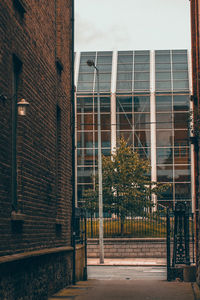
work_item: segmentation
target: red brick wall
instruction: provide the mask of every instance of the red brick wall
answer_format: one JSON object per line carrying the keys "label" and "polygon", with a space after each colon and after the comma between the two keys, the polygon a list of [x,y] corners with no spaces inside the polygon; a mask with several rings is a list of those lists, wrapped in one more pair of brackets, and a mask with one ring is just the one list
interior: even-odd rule
{"label": "red brick wall", "polygon": [[[0,72],[1,76],[0,87],[0,93],[8,97],[6,101],[0,100],[0,252],[1,256],[25,251],[71,245],[71,219],[72,203],[71,170],[72,166],[71,157],[71,94],[71,0],[52,0],[48,1],[20,0],[26,10],[23,18],[13,4],[13,0],[1,0],[0,5]],[[13,53],[22,61],[22,69],[18,99],[24,98],[31,104],[27,117],[18,117],[17,128],[17,155],[18,209],[24,216],[24,221],[21,230],[17,231],[11,220],[12,207],[11,202],[11,133],[12,123],[11,119],[12,109],[12,83]],[[61,108],[60,139],[60,153],[57,159],[56,112],[57,105]],[[56,65],[57,57],[64,70],[58,71]]]}

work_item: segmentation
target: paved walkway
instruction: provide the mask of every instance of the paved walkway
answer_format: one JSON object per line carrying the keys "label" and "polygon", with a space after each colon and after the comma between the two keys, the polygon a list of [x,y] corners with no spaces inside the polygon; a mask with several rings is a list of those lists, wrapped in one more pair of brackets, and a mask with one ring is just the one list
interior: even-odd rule
{"label": "paved walkway", "polygon": [[73,286],[62,290],[48,300],[195,300],[191,283],[177,282],[158,281],[140,280],[113,280],[109,281],[97,280],[90,280],[83,282],[78,282],[76,286]]}
{"label": "paved walkway", "polygon": [[[104,259],[104,263],[103,265],[108,266],[114,266],[112,265],[123,266],[166,266],[166,259],[164,258],[130,258],[110,259],[106,258]],[[99,263],[99,258],[88,258],[87,263],[88,266],[91,266],[102,265],[102,264]]]}

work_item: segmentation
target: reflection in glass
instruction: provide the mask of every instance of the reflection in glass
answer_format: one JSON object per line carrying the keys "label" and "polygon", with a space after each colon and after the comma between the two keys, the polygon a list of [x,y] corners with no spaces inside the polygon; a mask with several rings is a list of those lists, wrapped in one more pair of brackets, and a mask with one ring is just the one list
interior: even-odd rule
{"label": "reflection in glass", "polygon": [[172,97],[170,96],[156,96],[156,111],[167,111],[171,112],[172,108]]}
{"label": "reflection in glass", "polygon": [[170,166],[157,166],[157,181],[160,182],[169,182],[173,181],[173,167],[172,165]]}
{"label": "reflection in glass", "polygon": [[148,71],[149,73],[150,68],[150,64],[144,63],[145,64],[139,63],[135,63],[134,66],[134,70],[137,71]]}
{"label": "reflection in glass", "polygon": [[92,130],[93,128],[93,122],[94,124],[93,118],[93,114],[78,114],[77,117],[77,129],[80,130]]}
{"label": "reflection in glass", "polygon": [[128,129],[126,130],[131,130],[133,125],[132,124],[132,114],[117,114],[117,129],[119,130],[123,130]]}
{"label": "reflection in glass", "polygon": [[190,200],[191,198],[191,185],[188,183],[179,183],[175,184],[175,199],[178,200]]}
{"label": "reflection in glass", "polygon": [[134,97],[134,112],[150,112],[150,97],[148,96],[137,96],[139,97]]}
{"label": "reflection in glass", "polygon": [[[111,135],[110,131],[101,131],[101,141],[102,147],[106,148],[110,148],[111,142]],[[99,147],[98,146],[98,134],[99,133],[95,132],[95,148]]]}
{"label": "reflection in glass", "polygon": [[137,147],[150,147],[150,132],[148,131],[135,131],[134,138],[134,146]]}
{"label": "reflection in glass", "polygon": [[146,113],[135,113],[134,116],[134,123],[135,129],[149,129],[150,127],[150,114]]}
{"label": "reflection in glass", "polygon": [[189,117],[188,113],[174,113],[174,128],[188,128],[189,121]]}
{"label": "reflection in glass", "polygon": [[178,80],[173,80],[173,89],[176,90],[174,89],[181,90],[188,90],[189,88],[189,84],[188,80],[184,80],[186,81],[182,80],[183,81]]}
{"label": "reflection in glass", "polygon": [[[110,114],[101,114],[101,130],[110,130],[111,126]],[[95,130],[97,130],[97,114],[94,115],[95,121]]]}
{"label": "reflection in glass", "polygon": [[175,165],[175,181],[178,182],[190,182],[191,178],[191,174],[190,167],[189,165]]}
{"label": "reflection in glass", "polygon": [[[101,113],[104,112],[110,112],[110,97],[100,97],[100,109]],[[94,97],[94,111],[97,112],[97,97]]]}
{"label": "reflection in glass", "polygon": [[173,157],[172,148],[157,148],[157,164],[172,164],[173,162]]}
{"label": "reflection in glass", "polygon": [[171,90],[171,81],[157,81],[156,84],[156,90]]}
{"label": "reflection in glass", "polygon": [[117,131],[117,145],[119,145],[119,140],[123,137],[129,146],[132,145],[133,145],[133,131]]}
{"label": "reflection in glass", "polygon": [[164,192],[163,192],[161,196],[158,195],[157,199],[160,200],[173,200],[173,187],[172,185]]}
{"label": "reflection in glass", "polygon": [[132,81],[117,81],[117,90],[132,90]]}
{"label": "reflection in glass", "polygon": [[150,148],[136,148],[135,146],[134,150],[137,151],[137,152],[140,156],[140,158],[147,160],[151,161],[150,160]]}
{"label": "reflection in glass", "polygon": [[175,130],[174,133],[174,145],[177,146],[187,146],[189,145],[189,141],[188,130],[186,129],[184,130]]}
{"label": "reflection in glass", "polygon": [[166,131],[168,130],[163,131],[165,130],[160,130],[156,132],[156,137],[157,147],[163,147],[172,146],[172,131],[170,130]]}
{"label": "reflection in glass", "polygon": [[93,100],[92,96],[91,98],[87,97],[89,98],[82,97],[78,98],[80,97],[77,97],[77,112],[85,113],[88,112],[92,112],[93,110]]}
{"label": "reflection in glass", "polygon": [[93,165],[93,149],[77,149],[77,161],[78,165]]}
{"label": "reflection in glass", "polygon": [[156,72],[156,81],[160,81],[164,80],[169,81],[171,80],[171,73],[169,72]]}
{"label": "reflection in glass", "polygon": [[189,95],[174,95],[173,97],[173,101],[174,105],[173,103],[174,109],[176,111],[182,111],[189,110]]}
{"label": "reflection in glass", "polygon": [[137,90],[135,89],[142,90],[148,90],[150,86],[150,85],[149,81],[134,81],[134,89]]}
{"label": "reflection in glass", "polygon": [[93,181],[93,177],[92,179],[93,173],[93,168],[83,167],[78,167],[77,170],[77,179],[78,183],[92,183]]}
{"label": "reflection in glass", "polygon": [[189,164],[190,162],[190,156],[189,154],[190,152],[188,147],[184,147],[180,146],[182,147],[175,147],[174,150],[174,163],[177,164]]}
{"label": "reflection in glass", "polygon": [[132,112],[132,97],[116,97],[116,108],[117,112]]}
{"label": "reflection in glass", "polygon": [[159,129],[172,128],[172,115],[168,113],[156,113],[156,128]]}
{"label": "reflection in glass", "polygon": [[80,148],[92,148],[93,146],[93,132],[87,132],[81,131],[83,132],[77,132],[77,147]]}

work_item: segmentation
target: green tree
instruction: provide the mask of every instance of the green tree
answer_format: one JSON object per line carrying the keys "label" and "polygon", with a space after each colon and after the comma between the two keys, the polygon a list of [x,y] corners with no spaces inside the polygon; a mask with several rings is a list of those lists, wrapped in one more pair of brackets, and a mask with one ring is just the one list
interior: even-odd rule
{"label": "green tree", "polygon": [[[145,210],[151,211],[154,204],[152,200],[152,194],[158,195],[162,195],[162,192],[169,188],[169,185],[158,184],[157,182],[152,182],[150,178],[150,173],[151,169],[149,161],[141,158],[137,152],[132,150],[132,147],[127,145],[127,143],[123,137],[119,142],[119,146],[115,153],[108,157],[103,157],[102,161],[103,179],[103,199],[104,211],[108,211],[113,212],[121,217],[121,231],[123,234],[124,221],[126,217],[131,214],[137,216],[142,216]],[[96,184],[95,193],[93,190],[93,201],[97,204],[98,190],[98,184]]]}

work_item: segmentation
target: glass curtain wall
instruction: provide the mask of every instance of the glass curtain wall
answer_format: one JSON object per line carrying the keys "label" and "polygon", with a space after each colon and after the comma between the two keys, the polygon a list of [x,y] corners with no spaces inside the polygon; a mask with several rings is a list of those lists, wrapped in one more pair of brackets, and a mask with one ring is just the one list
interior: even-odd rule
{"label": "glass curtain wall", "polygon": [[[191,157],[189,139],[189,99],[188,56],[186,50],[166,50],[164,51],[153,51],[150,56],[150,51],[118,51],[115,69],[112,65],[113,57],[113,52],[82,52],[80,56],[76,100],[77,109],[76,113],[77,121],[77,179],[78,201],[80,201],[84,190],[93,187],[95,180],[94,176],[97,172],[97,149],[98,145],[97,132],[97,82],[94,67],[87,67],[87,59],[93,60],[99,69],[100,75],[101,118],[102,150],[103,155],[110,155],[111,149],[111,107],[117,108],[112,113],[116,115],[116,132],[117,140],[123,136],[134,149],[139,152],[141,156],[150,160],[152,150],[156,153],[156,164],[151,166],[157,173],[157,182],[172,183],[170,187],[157,202],[172,207],[177,200],[191,201]],[[156,119],[156,127],[154,133],[156,137],[156,148],[152,149],[151,115],[153,102],[155,103]],[[111,94],[112,78],[116,81],[116,88],[112,98],[116,105],[111,105]],[[149,89],[154,77],[155,90]],[[152,53],[155,58],[155,64],[151,61]],[[152,96],[155,101],[151,102]]]}

